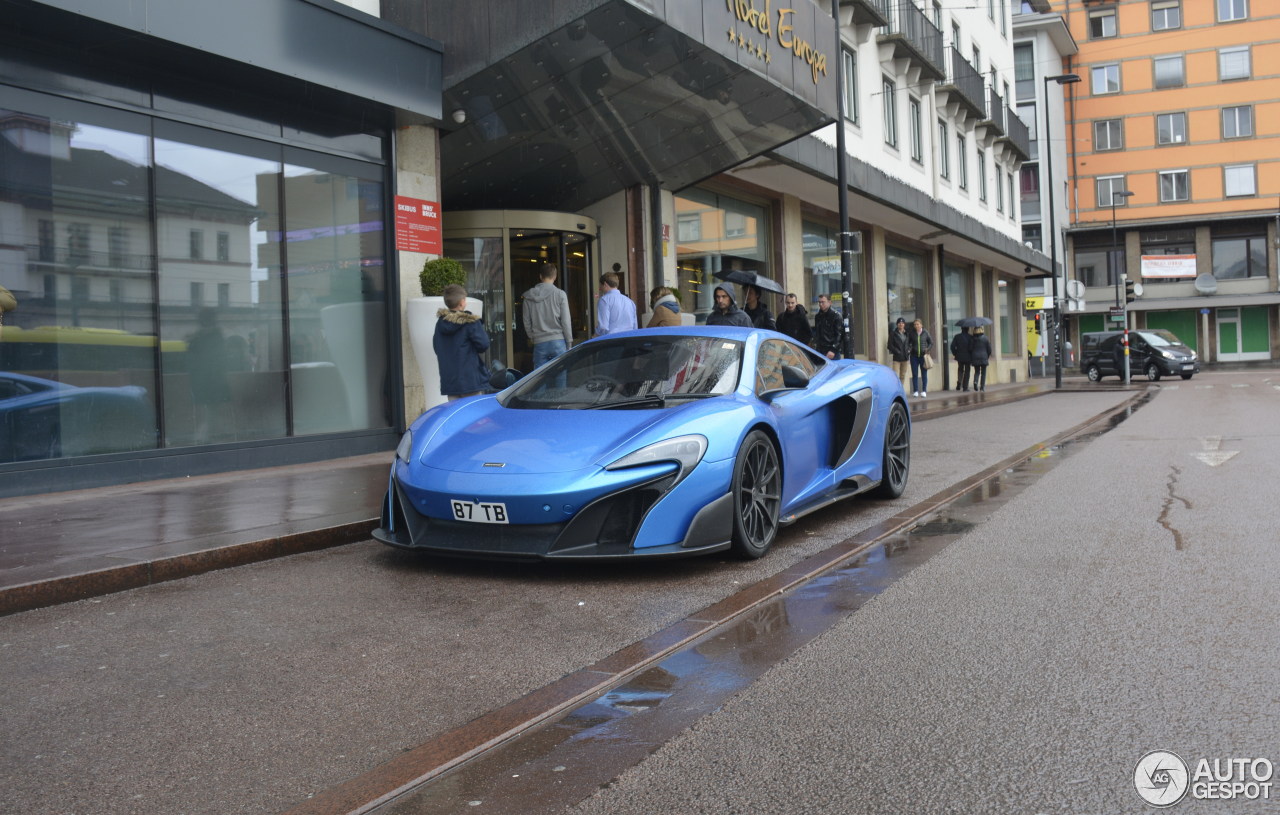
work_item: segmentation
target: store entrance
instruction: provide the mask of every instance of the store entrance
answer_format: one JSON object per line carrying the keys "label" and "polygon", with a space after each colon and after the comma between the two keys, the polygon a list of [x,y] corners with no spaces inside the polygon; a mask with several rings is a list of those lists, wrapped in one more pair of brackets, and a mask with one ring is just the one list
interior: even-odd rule
{"label": "store entrance", "polygon": [[513,353],[511,366],[525,372],[532,370],[532,345],[525,331],[522,306],[524,293],[540,282],[540,273],[545,263],[553,264],[559,271],[554,285],[566,291],[572,322],[574,346],[590,337],[592,290],[591,284],[590,239],[582,234],[540,230],[518,230],[511,236],[511,283],[508,299],[512,316]]}

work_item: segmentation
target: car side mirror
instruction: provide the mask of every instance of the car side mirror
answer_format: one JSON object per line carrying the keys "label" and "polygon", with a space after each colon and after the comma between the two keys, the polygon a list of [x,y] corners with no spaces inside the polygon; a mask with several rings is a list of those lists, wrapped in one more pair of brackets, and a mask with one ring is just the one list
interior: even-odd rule
{"label": "car side mirror", "polygon": [[802,389],[808,387],[810,380],[806,372],[801,367],[784,365],[782,368],[783,385],[785,389]]}
{"label": "car side mirror", "polygon": [[502,362],[494,360],[490,366],[491,375],[489,379],[489,386],[496,390],[503,390],[521,379],[525,375],[518,370],[507,368]]}

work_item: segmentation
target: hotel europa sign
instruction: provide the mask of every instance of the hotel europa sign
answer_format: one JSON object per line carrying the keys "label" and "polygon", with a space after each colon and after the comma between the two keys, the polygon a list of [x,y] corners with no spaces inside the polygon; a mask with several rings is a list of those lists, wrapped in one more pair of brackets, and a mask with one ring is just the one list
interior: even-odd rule
{"label": "hotel europa sign", "polygon": [[818,49],[815,45],[797,34],[794,23],[795,8],[772,8],[771,0],[764,0],[761,6],[754,0],[726,0],[727,7],[735,20],[728,31],[729,40],[741,50],[756,57],[767,65],[771,63],[770,41],[776,41],[781,48],[792,53],[794,59],[807,63],[814,85],[818,84],[820,75],[825,77],[828,72],[828,60],[827,53]]}

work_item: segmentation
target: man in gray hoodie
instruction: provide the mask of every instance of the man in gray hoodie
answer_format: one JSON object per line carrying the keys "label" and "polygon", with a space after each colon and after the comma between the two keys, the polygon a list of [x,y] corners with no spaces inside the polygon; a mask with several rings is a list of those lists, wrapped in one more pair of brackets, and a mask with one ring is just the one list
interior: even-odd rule
{"label": "man in gray hoodie", "polygon": [[566,293],[554,285],[558,272],[555,264],[545,263],[539,273],[540,282],[522,295],[522,318],[525,332],[533,346],[533,364],[536,369],[566,351],[572,342],[571,316]]}

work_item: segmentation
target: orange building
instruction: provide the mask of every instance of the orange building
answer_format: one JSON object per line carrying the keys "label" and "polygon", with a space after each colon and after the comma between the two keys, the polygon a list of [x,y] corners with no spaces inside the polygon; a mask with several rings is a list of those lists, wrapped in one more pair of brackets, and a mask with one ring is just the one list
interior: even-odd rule
{"label": "orange building", "polygon": [[1280,226],[1280,2],[1263,0],[1051,0],[1052,10],[1063,17],[1079,48],[1068,69],[1082,80],[1069,88],[1066,117],[1069,274],[1084,285],[1083,297],[1070,299],[1071,335],[1121,326],[1111,310],[1125,299],[1122,274],[1137,285],[1126,318],[1130,328],[1167,328],[1197,350],[1206,363],[1273,359],[1280,344],[1276,249]]}

